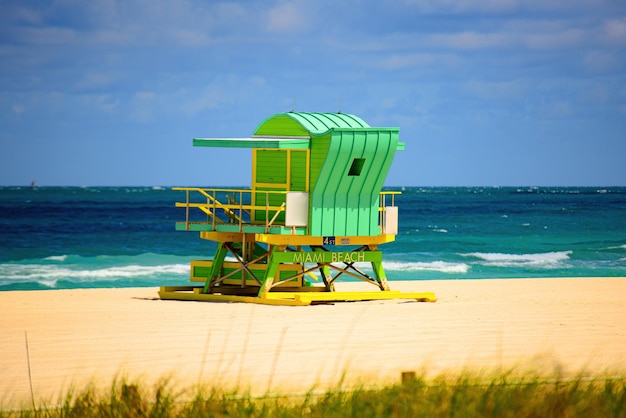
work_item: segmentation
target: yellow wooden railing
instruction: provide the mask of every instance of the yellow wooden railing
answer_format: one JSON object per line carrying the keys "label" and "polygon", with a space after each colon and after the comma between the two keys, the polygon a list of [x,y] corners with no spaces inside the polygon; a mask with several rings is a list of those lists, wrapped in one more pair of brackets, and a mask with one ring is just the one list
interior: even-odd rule
{"label": "yellow wooden railing", "polygon": [[[381,191],[379,197],[380,195],[379,206],[379,211],[383,211],[385,207],[390,206],[396,206],[395,203],[395,196],[402,194],[402,192],[398,191]],[[391,198],[389,203],[387,198]]]}
{"label": "yellow wooden railing", "polygon": [[[268,230],[273,225],[281,224],[283,220],[277,221],[281,215],[285,212],[287,191],[267,190],[208,188],[184,187],[174,187],[173,190],[185,192],[185,202],[175,202],[176,207],[185,208],[185,222],[187,230],[190,224],[199,224],[212,225],[213,230],[219,225],[227,224],[234,225],[239,225],[240,229],[249,224],[263,226]],[[395,206],[395,196],[402,193],[398,191],[382,191],[379,198],[379,226],[383,223],[383,213],[386,207]],[[193,216],[190,211],[194,208],[205,214],[207,219],[199,219],[197,215]]]}
{"label": "yellow wooden railing", "polygon": [[[175,207],[182,207],[186,209],[185,221],[187,225],[194,223],[212,224],[214,230],[218,224],[229,224],[242,226],[248,224],[264,225],[267,229],[274,224],[281,213],[284,213],[286,196],[287,192],[283,191],[264,191],[245,189],[204,188],[186,187],[174,187],[173,190],[184,191],[186,196],[185,202],[176,202]],[[196,208],[207,215],[206,220],[192,219],[190,213],[191,208]],[[278,205],[269,203],[272,202],[279,201]],[[258,205],[259,200],[264,203]]]}

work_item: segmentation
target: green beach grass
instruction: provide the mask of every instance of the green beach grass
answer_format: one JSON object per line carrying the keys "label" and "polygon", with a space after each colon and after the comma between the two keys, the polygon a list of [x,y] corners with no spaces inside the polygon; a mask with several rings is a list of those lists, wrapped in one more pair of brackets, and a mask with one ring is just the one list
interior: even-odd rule
{"label": "green beach grass", "polygon": [[150,388],[126,379],[116,379],[108,390],[98,392],[93,386],[67,392],[59,404],[34,404],[11,410],[0,409],[0,417],[223,417],[231,416],[242,417],[462,417],[626,417],[626,379],[623,375],[616,377],[598,377],[550,378],[533,374],[521,375],[511,372],[486,375],[477,373],[464,372],[457,375],[443,375],[430,379],[412,376],[401,383],[379,388],[340,388],[318,393],[314,391],[301,395],[282,396],[273,394],[254,396],[236,391],[226,392],[216,388],[194,387],[179,389],[166,379]]}

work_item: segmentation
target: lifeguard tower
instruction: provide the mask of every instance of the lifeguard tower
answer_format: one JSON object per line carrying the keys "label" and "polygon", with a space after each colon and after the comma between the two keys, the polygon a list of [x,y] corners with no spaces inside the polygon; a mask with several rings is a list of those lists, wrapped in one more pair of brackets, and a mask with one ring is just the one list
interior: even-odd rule
{"label": "lifeguard tower", "polygon": [[[303,305],[333,301],[350,301],[401,298],[435,302],[434,293],[405,293],[390,290],[383,267],[380,245],[394,241],[398,227],[398,208],[395,203],[396,191],[382,191],[383,184],[397,150],[404,150],[404,143],[398,141],[399,129],[371,127],[359,117],[350,114],[287,112],[273,115],[263,120],[250,138],[195,138],[193,146],[219,148],[247,148],[252,150],[252,185],[250,189],[176,187],[186,198],[175,205],[184,209],[184,220],[176,224],[176,230],[199,232],[201,239],[217,242],[217,248],[213,260],[192,260],[191,265],[191,286],[161,286],[159,294],[162,299],[211,301],[233,301],[287,305]],[[335,292],[335,281],[346,277],[356,278],[375,286],[375,291]]]}

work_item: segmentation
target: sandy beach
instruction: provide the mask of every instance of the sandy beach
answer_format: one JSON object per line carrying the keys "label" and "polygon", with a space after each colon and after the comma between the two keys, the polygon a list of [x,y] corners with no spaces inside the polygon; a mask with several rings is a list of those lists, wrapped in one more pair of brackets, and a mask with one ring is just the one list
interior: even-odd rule
{"label": "sandy beach", "polygon": [[[332,388],[340,384],[381,384],[399,381],[402,371],[413,371],[429,376],[466,369],[479,370],[520,367],[551,375],[625,373],[626,367],[626,278],[563,278],[555,279],[524,279],[391,282],[394,290],[436,292],[437,302],[378,301],[297,307],[269,306],[251,304],[165,301],[158,299],[157,288],[94,289],[0,292],[0,406],[31,404],[30,380],[36,400],[54,401],[71,387],[93,382],[107,389],[116,377],[123,376],[149,385],[167,377],[187,388],[196,384],[223,385],[260,394],[270,392],[295,393]],[[375,290],[364,283],[338,283],[338,290]]]}

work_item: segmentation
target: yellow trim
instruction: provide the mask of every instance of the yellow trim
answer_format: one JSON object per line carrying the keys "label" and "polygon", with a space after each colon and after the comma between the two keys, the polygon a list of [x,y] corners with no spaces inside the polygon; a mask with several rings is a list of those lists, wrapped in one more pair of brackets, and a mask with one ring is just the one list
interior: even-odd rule
{"label": "yellow trim", "polygon": [[[251,205],[245,204],[243,206],[244,210],[264,210],[267,208],[272,211],[280,210],[282,206]],[[213,204],[199,203],[188,203],[176,202],[175,207],[203,208],[211,207],[212,209]],[[221,209],[234,209],[238,210],[242,205],[238,204],[224,204],[220,203],[215,205]],[[258,191],[257,193],[261,194],[266,191]],[[274,192],[268,191],[269,194]]]}
{"label": "yellow trim", "polygon": [[242,302],[271,305],[298,306],[308,306],[313,302],[346,301],[388,300],[399,299],[412,299],[423,302],[436,302],[435,294],[431,292],[408,292],[404,293],[399,291],[360,292],[270,292],[262,297],[213,294],[201,294],[202,287],[192,286],[162,286],[158,292],[161,299],[168,300],[181,300],[223,302]]}
{"label": "yellow trim", "polygon": [[[252,190],[256,190],[260,187],[271,188],[282,188],[286,191],[291,191],[291,161],[293,152],[305,152],[305,192],[310,192],[310,149],[284,149],[262,148],[254,148],[252,155]],[[276,151],[287,152],[287,171],[286,176],[287,180],[287,184],[265,183],[259,183],[256,178],[257,152],[258,150],[265,151]]]}
{"label": "yellow trim", "polygon": [[252,180],[251,184],[252,186],[252,190],[256,190],[256,176],[257,156],[257,149],[253,149],[252,156]]}
{"label": "yellow trim", "polygon": [[292,150],[288,149],[287,151],[286,172],[286,182],[285,189],[286,191],[290,191],[291,185],[291,156]]}
{"label": "yellow trim", "polygon": [[219,242],[242,242],[244,233],[230,232],[206,231],[201,231],[199,236],[203,239]]}
{"label": "yellow trim", "polygon": [[[318,245],[323,245],[323,237],[306,235],[289,235],[267,234],[255,234],[255,241],[275,245],[293,245],[297,246]],[[377,245],[395,241],[395,235],[379,235],[377,236],[345,236],[343,237],[337,236],[336,241],[337,245]]]}
{"label": "yellow trim", "polygon": [[161,299],[166,300],[181,300],[198,301],[221,302],[243,302],[259,304],[273,305],[302,306],[310,305],[311,301],[302,301],[278,299],[271,299],[254,296],[238,296],[234,295],[204,294],[199,292],[203,287],[187,286],[162,286],[158,292]]}
{"label": "yellow trim", "polygon": [[307,148],[306,151],[305,163],[306,167],[305,187],[307,194],[310,190],[310,148]]}
{"label": "yellow trim", "polygon": [[[244,193],[250,193],[252,189],[222,188],[212,188],[190,187],[172,187],[172,190],[177,191],[195,191],[200,193],[205,192],[223,192]],[[280,192],[276,191],[275,194]]]}
{"label": "yellow trim", "polygon": [[[284,184],[268,183],[257,183],[257,177],[256,179],[257,172],[256,168],[257,158],[257,152],[260,151],[287,152],[287,174],[289,173],[289,165],[290,149],[261,148],[253,148],[252,174],[252,191],[255,192],[258,187],[281,188],[285,188],[289,186]],[[289,177],[287,176],[287,184],[289,181]]]}
{"label": "yellow trim", "polygon": [[[261,187],[264,188],[273,188],[280,189],[282,190],[277,190],[276,193],[281,192],[285,194],[287,193],[286,187],[287,189],[288,185],[289,184],[268,183],[255,183],[255,188],[257,192],[262,192],[265,190],[259,190],[257,189]],[[274,193],[274,191],[271,192]]]}
{"label": "yellow trim", "polygon": [[386,291],[379,291],[335,292],[270,292],[265,296],[269,299],[280,299],[285,300],[292,299],[303,302],[324,301],[355,301],[378,300],[403,299],[413,299],[421,301],[435,302],[437,300],[434,293],[430,292],[405,292],[388,290]]}

